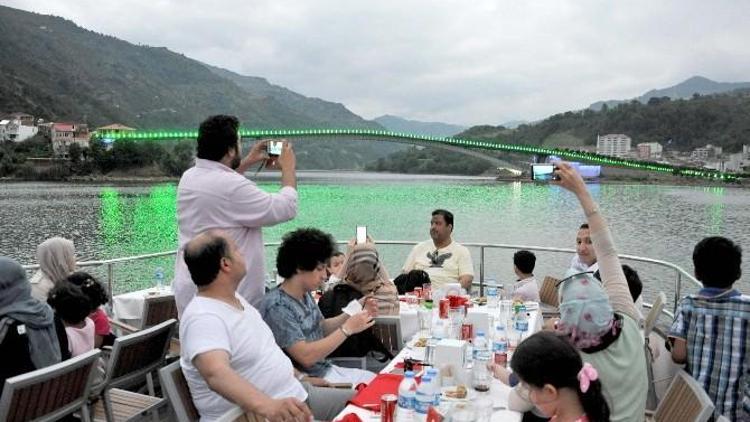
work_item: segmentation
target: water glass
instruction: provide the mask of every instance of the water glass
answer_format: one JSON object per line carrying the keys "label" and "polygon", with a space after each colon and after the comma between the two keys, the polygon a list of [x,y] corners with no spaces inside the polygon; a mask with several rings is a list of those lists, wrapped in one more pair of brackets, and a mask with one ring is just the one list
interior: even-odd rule
{"label": "water glass", "polygon": [[418,311],[419,327],[420,331],[420,335],[426,337],[430,335],[431,328],[433,316],[433,313],[431,309],[420,308]]}
{"label": "water glass", "polygon": [[512,301],[510,300],[499,300],[499,321],[507,325],[507,323],[510,318],[511,313]]}
{"label": "water glass", "polygon": [[451,324],[451,338],[459,340],[461,337],[461,328],[463,323],[465,312],[465,308],[462,306],[458,307],[453,307],[449,309],[448,317]]}

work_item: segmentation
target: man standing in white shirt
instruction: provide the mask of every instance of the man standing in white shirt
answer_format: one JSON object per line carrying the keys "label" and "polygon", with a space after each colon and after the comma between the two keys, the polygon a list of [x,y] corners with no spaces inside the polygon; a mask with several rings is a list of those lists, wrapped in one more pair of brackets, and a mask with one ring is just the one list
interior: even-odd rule
{"label": "man standing in white shirt", "polygon": [[447,210],[439,209],[432,212],[430,231],[431,240],[419,243],[411,251],[402,269],[405,274],[414,269],[423,270],[429,274],[433,289],[443,289],[445,284],[459,282],[465,290],[470,290],[474,276],[472,259],[469,250],[464,246],[452,240],[453,222],[453,214]]}
{"label": "man standing in white shirt", "polygon": [[217,230],[200,234],[185,245],[184,259],[194,282],[198,287],[198,293],[185,309],[180,322],[181,366],[189,387],[193,401],[203,421],[215,420],[237,405],[247,412],[252,412],[269,421],[309,421],[311,414],[320,420],[332,420],[344,407],[354,391],[317,387],[310,384],[327,385],[324,380],[306,377],[295,371],[290,360],[278,346],[269,327],[265,324],[256,309],[237,293],[237,289],[246,272],[246,264],[242,253],[232,239]]}
{"label": "man standing in white shirt", "polygon": [[281,190],[274,194],[265,193],[243,175],[249,167],[268,158],[266,143],[260,142],[256,143],[245,158],[241,159],[239,123],[236,117],[220,115],[207,118],[200,126],[197,144],[197,156],[195,166],[185,172],[179,182],[177,195],[179,234],[179,247],[176,259],[173,286],[179,316],[197,292],[183,259],[183,250],[186,243],[200,233],[212,229],[221,229],[236,242],[247,263],[247,274],[240,284],[238,290],[239,294],[254,306],[259,305],[264,293],[265,265],[262,227],[270,226],[293,219],[297,215],[296,160],[292,147],[285,142],[280,155],[276,161],[281,170]]}

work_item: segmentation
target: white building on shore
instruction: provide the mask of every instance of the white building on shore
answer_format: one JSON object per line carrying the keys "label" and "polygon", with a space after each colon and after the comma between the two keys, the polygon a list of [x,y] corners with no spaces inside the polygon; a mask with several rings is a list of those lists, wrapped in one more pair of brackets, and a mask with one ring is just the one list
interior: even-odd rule
{"label": "white building on shore", "polygon": [[619,157],[625,157],[630,153],[632,140],[631,138],[624,134],[609,134],[605,135],[597,135],[597,154]]}

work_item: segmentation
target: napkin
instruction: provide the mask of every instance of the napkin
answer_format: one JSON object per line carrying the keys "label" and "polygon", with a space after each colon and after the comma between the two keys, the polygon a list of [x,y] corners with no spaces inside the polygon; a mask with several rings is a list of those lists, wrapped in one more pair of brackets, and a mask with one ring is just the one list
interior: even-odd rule
{"label": "napkin", "polygon": [[348,314],[346,315],[352,316],[362,311],[363,309],[361,305],[358,300],[355,299],[348,303],[347,306],[342,309],[342,312]]}

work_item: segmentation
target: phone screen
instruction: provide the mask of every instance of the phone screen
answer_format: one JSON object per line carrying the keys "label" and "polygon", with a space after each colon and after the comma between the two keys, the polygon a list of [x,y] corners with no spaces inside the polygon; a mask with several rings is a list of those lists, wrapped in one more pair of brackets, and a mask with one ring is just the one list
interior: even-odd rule
{"label": "phone screen", "polygon": [[531,176],[533,181],[547,181],[554,180],[554,165],[550,164],[533,164],[532,167]]}
{"label": "phone screen", "polygon": [[268,155],[271,156],[278,156],[281,154],[283,143],[282,141],[269,141],[268,146]]}
{"label": "phone screen", "polygon": [[358,244],[362,244],[366,243],[367,237],[367,230],[366,226],[358,226],[356,230],[356,243]]}

